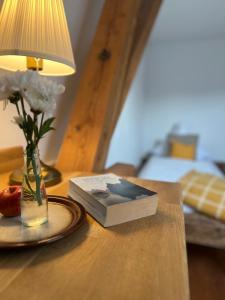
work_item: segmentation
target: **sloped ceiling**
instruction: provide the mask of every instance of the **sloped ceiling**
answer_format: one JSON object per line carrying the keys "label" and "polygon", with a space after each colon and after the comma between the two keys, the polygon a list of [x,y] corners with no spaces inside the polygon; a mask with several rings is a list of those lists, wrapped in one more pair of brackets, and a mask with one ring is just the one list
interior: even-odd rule
{"label": "sloped ceiling", "polygon": [[152,36],[152,41],[169,41],[186,40],[205,39],[209,39],[225,37],[225,0],[164,0]]}

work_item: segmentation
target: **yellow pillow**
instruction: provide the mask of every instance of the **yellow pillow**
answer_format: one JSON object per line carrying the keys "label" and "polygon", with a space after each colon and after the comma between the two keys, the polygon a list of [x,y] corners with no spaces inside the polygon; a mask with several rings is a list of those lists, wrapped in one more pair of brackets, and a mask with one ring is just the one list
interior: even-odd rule
{"label": "yellow pillow", "polygon": [[171,157],[180,158],[185,159],[194,160],[196,155],[196,145],[194,144],[187,144],[181,143],[177,141],[171,141],[171,154],[170,152]]}
{"label": "yellow pillow", "polygon": [[186,204],[193,207],[197,210],[206,214],[225,221],[225,179],[209,174],[195,171],[191,171],[182,177],[180,181],[182,186],[183,194],[182,192],[183,202]]}

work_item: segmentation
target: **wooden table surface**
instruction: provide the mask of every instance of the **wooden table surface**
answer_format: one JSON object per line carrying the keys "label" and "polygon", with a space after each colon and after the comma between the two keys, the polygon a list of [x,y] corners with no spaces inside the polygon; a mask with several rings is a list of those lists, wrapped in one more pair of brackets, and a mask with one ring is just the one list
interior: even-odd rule
{"label": "wooden table surface", "polygon": [[[157,216],[144,218],[139,220],[105,229],[88,216],[87,221],[79,230],[69,237],[55,243],[38,248],[13,251],[0,250],[0,300],[22,299],[37,300],[57,299],[69,300],[73,299],[120,300],[150,300],[184,300],[189,299],[189,289],[183,215],[180,204],[180,188],[178,184],[171,184],[128,178],[132,181],[159,192],[159,204]],[[48,189],[48,194],[66,195],[68,178],[73,174],[65,174],[63,183]],[[0,189],[6,184],[7,175],[1,175],[0,180]]]}

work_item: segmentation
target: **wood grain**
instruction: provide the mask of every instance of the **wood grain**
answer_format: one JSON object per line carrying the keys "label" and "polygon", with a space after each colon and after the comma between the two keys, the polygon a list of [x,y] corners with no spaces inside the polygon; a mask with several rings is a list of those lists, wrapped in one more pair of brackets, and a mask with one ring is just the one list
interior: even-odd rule
{"label": "wood grain", "polygon": [[[13,253],[0,251],[0,298],[6,300],[13,300],[19,297],[32,300],[66,299],[84,299],[109,300],[113,299],[134,300],[146,299],[159,300],[181,300],[189,299],[189,294],[185,239],[184,232],[184,221],[180,203],[180,186],[176,184],[167,184],[129,178],[130,180],[159,192],[159,206],[157,216],[149,217],[105,229],[89,216],[87,224],[70,237],[51,245],[37,249],[32,249],[27,252]],[[68,178],[82,173],[64,173],[64,182],[55,187],[49,188],[48,193],[52,194],[65,195],[68,187]],[[5,183],[0,179],[0,185]]]}
{"label": "wood grain", "polygon": [[0,173],[11,171],[14,169],[22,167],[23,163],[23,150],[22,146],[16,146],[18,147],[13,147],[4,149],[0,149]]}
{"label": "wood grain", "polygon": [[[98,172],[103,170],[111,137],[124,102],[131,82],[134,76],[149,32],[157,14],[158,8],[161,1],[157,0],[112,0],[106,0],[96,33],[78,89],[74,106],[62,146],[60,150],[57,166],[64,171],[94,171]],[[152,10],[148,17],[143,17],[143,3],[151,3],[146,8]]]}
{"label": "wood grain", "polygon": [[110,110],[110,122],[107,123],[107,129],[104,131],[108,133],[104,135],[100,141],[98,154],[96,157],[96,171],[102,171],[105,165],[105,162],[107,158],[111,138],[124,105],[129,91],[136,73],[144,51],[147,42],[150,37],[151,32],[161,6],[162,0],[140,0],[137,12],[135,18],[135,23],[133,33],[130,39],[130,44],[126,45],[130,47],[127,51],[127,63],[123,62],[123,71],[124,73],[123,80],[124,81],[120,80],[120,86],[118,86],[118,95],[116,102],[114,98],[114,106]]}
{"label": "wood grain", "polygon": [[146,0],[141,0],[139,6],[136,18],[135,30],[133,36],[132,43],[126,70],[119,104],[115,109],[114,116],[114,122],[111,123],[115,128],[118,118],[122,110],[124,103],[129,91],[137,70],[143,54],[146,44],[149,39],[160,8],[163,0],[156,0],[152,1]]}

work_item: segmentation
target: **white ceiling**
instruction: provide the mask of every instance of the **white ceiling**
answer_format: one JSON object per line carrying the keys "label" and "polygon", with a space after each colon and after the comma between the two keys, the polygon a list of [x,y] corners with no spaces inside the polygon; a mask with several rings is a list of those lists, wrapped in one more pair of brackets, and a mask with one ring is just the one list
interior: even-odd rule
{"label": "white ceiling", "polygon": [[155,26],[152,36],[152,41],[161,41],[199,39],[225,37],[225,0],[164,0],[157,20]]}

